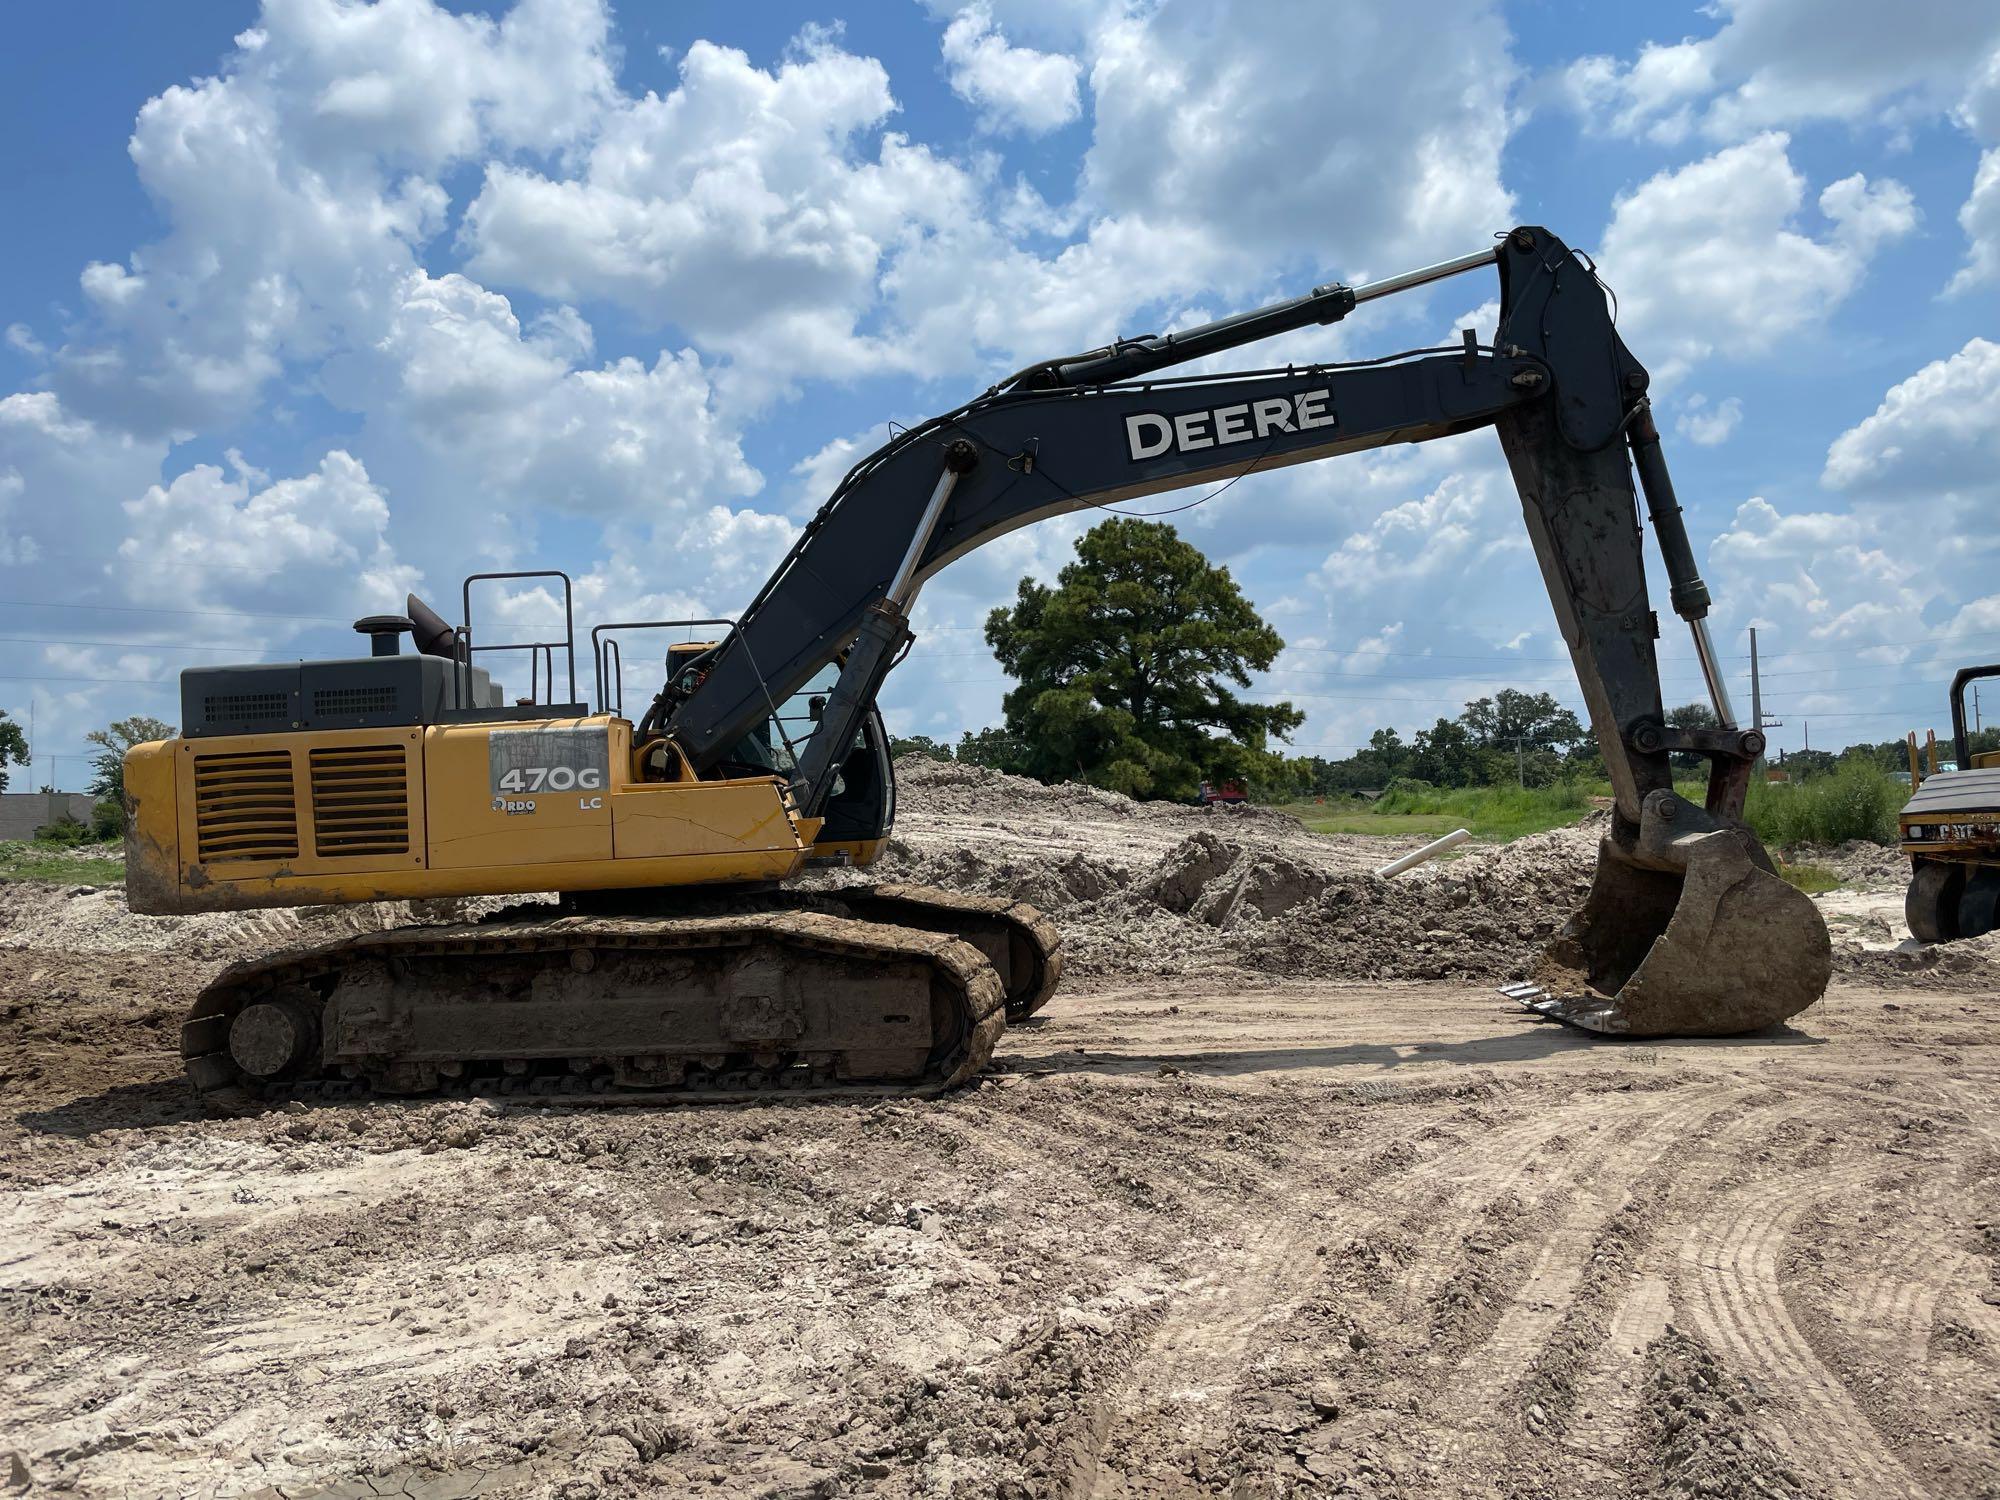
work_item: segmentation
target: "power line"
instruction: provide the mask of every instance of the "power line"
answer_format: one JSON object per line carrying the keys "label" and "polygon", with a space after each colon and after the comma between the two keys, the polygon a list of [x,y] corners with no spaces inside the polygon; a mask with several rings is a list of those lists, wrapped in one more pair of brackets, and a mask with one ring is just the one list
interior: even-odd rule
{"label": "power line", "polygon": [[[1949,633],[1927,637],[1917,637],[1866,644],[1853,644],[1837,647],[1802,649],[1765,655],[1763,660],[1773,660],[1781,657],[1831,655],[1850,655],[1858,651],[1950,642],[1971,641],[2000,636],[2000,631],[1980,631],[1960,634]],[[1747,652],[1737,659],[1748,661]],[[1886,665],[1872,663],[1868,665]]]}
{"label": "power line", "polygon": [[251,653],[263,656],[279,655],[266,647],[246,644],[236,645],[184,643],[177,642],[166,645],[151,644],[144,641],[108,641],[104,640],[8,636],[0,635],[0,642],[46,645],[78,646],[141,651],[203,651]]}
{"label": "power line", "polygon": [[0,674],[0,681],[46,683],[114,683],[134,685],[173,686],[173,680],[162,678],[119,678],[72,676],[28,676]]}
{"label": "power line", "polygon": [[344,617],[247,611],[192,610],[157,607],[123,606],[71,601],[32,601],[0,599],[0,607],[71,609],[105,612],[168,615],[233,619],[266,619],[331,623],[351,625],[352,621]]}

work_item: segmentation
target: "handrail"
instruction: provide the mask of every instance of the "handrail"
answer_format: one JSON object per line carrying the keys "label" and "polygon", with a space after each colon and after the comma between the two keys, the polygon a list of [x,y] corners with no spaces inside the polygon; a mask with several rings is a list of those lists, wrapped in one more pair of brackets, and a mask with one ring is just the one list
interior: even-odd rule
{"label": "handrail", "polygon": [[[531,654],[531,701],[540,705],[540,663],[545,658],[548,664],[549,690],[552,703],[554,698],[553,650],[559,645],[565,652],[569,683],[569,702],[576,702],[573,607],[573,585],[568,573],[555,569],[532,570],[467,574],[462,584],[463,624],[454,632],[463,638],[465,645],[463,660],[464,674],[459,704],[465,707],[470,695],[473,654],[483,651],[529,650]],[[563,582],[565,637],[559,641],[532,641],[476,645],[473,640],[471,597],[473,584],[480,582],[556,578]]]}
{"label": "handrail", "polygon": [[[607,694],[607,665],[606,646],[617,649],[617,642],[606,638],[606,632],[628,630],[689,629],[706,626],[721,626],[733,631],[736,623],[731,618],[666,619],[602,622],[591,629],[591,647],[595,671],[596,703],[600,711],[611,711],[613,700]],[[618,688],[615,711],[622,715],[622,650],[618,664]]]}

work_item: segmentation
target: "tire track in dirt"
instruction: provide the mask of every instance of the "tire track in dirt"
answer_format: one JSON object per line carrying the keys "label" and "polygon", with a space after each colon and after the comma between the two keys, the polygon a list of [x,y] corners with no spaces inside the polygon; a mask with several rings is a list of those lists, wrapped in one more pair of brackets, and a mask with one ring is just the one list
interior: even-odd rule
{"label": "tire track in dirt", "polygon": [[[1191,1253],[1207,1263],[1199,1277],[1179,1288],[1143,1348],[1135,1354],[1126,1380],[1101,1402],[1092,1422],[1091,1442],[1067,1493],[1073,1497],[1146,1497],[1185,1493],[1189,1483],[1182,1465],[1221,1448],[1233,1401],[1262,1333],[1282,1321],[1324,1276],[1319,1253],[1328,1234],[1365,1235],[1378,1221],[1374,1213],[1341,1213],[1350,1207],[1341,1188],[1298,1179],[1296,1163],[1290,1176],[1272,1174],[1263,1193],[1243,1203],[1233,1242],[1217,1260],[1206,1246]],[[1428,1160],[1421,1149],[1390,1153],[1373,1156],[1390,1177],[1407,1174]]]}
{"label": "tire track in dirt", "polygon": [[1627,1446],[1641,1402],[1643,1364],[1646,1352],[1664,1333],[1673,1315],[1671,1289],[1666,1277],[1643,1269],[1631,1277],[1613,1311],[1603,1338],[1597,1341],[1587,1373],[1570,1404],[1575,1414],[1562,1423],[1562,1448],[1596,1461],[1616,1455]]}
{"label": "tire track in dirt", "polygon": [[1516,1386],[1512,1405],[1525,1413],[1540,1405],[1547,1435],[1571,1452],[1594,1457],[1619,1452],[1632,1433],[1647,1350],[1665,1331],[1674,1311],[1669,1281],[1671,1249],[1661,1249],[1668,1230],[1695,1205],[1742,1177],[1747,1148],[1762,1146],[1795,1120],[1807,1117],[1809,1106],[1793,1096],[1770,1097],[1762,1088],[1752,1088],[1702,1119],[1692,1141],[1670,1156],[1664,1152],[1631,1185],[1624,1201],[1606,1219],[1591,1247],[1579,1297],[1558,1322]]}
{"label": "tire track in dirt", "polygon": [[[1069,1492],[1076,1497],[1134,1497],[1176,1493],[1185,1484],[1177,1463],[1183,1454],[1213,1451],[1259,1334],[1284,1317],[1298,1290],[1299,1266],[1314,1266],[1317,1229],[1288,1226],[1279,1218],[1255,1226],[1199,1284],[1179,1294],[1135,1361],[1128,1381],[1098,1416],[1092,1462]],[[1156,1471],[1162,1458],[1175,1465],[1169,1477]],[[1160,1428],[1173,1435],[1162,1445]]]}
{"label": "tire track in dirt", "polygon": [[[1552,1229],[1495,1328],[1493,1336],[1454,1372],[1453,1388],[1464,1393],[1468,1409],[1491,1409],[1503,1391],[1523,1381],[1554,1331],[1570,1310],[1617,1215],[1665,1177],[1668,1154],[1687,1152],[1689,1137],[1699,1135],[1704,1151],[1746,1129],[1740,1100],[1726,1096],[1720,1106],[1714,1098],[1691,1097],[1683,1107],[1639,1120],[1617,1150],[1597,1154],[1576,1209]],[[1724,1115],[1736,1117],[1719,1138],[1708,1131]],[[1685,1171],[1685,1158],[1675,1163],[1676,1172]]]}
{"label": "tire track in dirt", "polygon": [[[1541,1196],[1568,1192],[1567,1176],[1587,1164],[1577,1152],[1550,1153],[1551,1144],[1587,1130],[1593,1112],[1601,1133],[1604,1097],[1592,1095],[1553,1113],[1534,1100],[1519,1104],[1519,1117],[1482,1132],[1468,1144],[1429,1127],[1415,1133],[1425,1140],[1392,1157],[1396,1171],[1338,1185],[1275,1182],[1272,1196],[1246,1209],[1242,1236],[1228,1255],[1172,1301],[1125,1382],[1099,1411],[1094,1457],[1068,1493],[1077,1497],[1148,1497],[1187,1492],[1187,1460],[1226,1448],[1225,1430],[1258,1350],[1272,1346],[1275,1333],[1315,1291],[1324,1290],[1327,1272],[1316,1252],[1328,1231],[1355,1241],[1382,1234],[1407,1244],[1398,1232],[1427,1222],[1436,1253],[1422,1258],[1448,1282],[1452,1216],[1444,1210],[1457,1199],[1478,1191],[1487,1205],[1517,1202],[1522,1185]],[[1630,1119],[1614,1123],[1613,1131],[1641,1132],[1654,1100],[1613,1095]],[[1409,1274],[1420,1261],[1412,1257],[1387,1291],[1393,1303],[1428,1302]],[[1370,1309],[1369,1321],[1378,1328],[1396,1320],[1383,1309]],[[1421,1148],[1442,1141],[1445,1147],[1433,1156]]]}
{"label": "tire track in dirt", "polygon": [[[1460,1189],[1483,1188],[1484,1200],[1478,1210],[1492,1236],[1479,1242],[1464,1233],[1463,1215],[1435,1214],[1437,1233],[1429,1236],[1403,1274],[1403,1316],[1438,1328],[1439,1306],[1457,1291],[1478,1290],[1495,1281],[1498,1253],[1529,1242],[1548,1245],[1579,1182],[1603,1168],[1602,1143],[1623,1144],[1651,1133],[1662,1120],[1693,1112],[1697,1105],[1664,1093],[1612,1094],[1575,1099],[1557,1111],[1530,1105],[1517,1127],[1490,1133],[1480,1147],[1466,1154],[1466,1166],[1458,1173]],[[1506,1309],[1495,1301],[1490,1318],[1465,1325],[1447,1353],[1456,1359],[1482,1344]],[[1531,1238],[1536,1228],[1549,1231],[1537,1241]]]}
{"label": "tire track in dirt", "polygon": [[1562,1296],[1537,1299],[1526,1285],[1508,1315],[1526,1337],[1501,1355],[1501,1335],[1455,1372],[1444,1414],[1449,1425],[1467,1435],[1454,1446],[1457,1471],[1533,1475],[1539,1493],[1594,1497],[1625,1486],[1633,1493],[1652,1492],[1639,1473],[1650,1461],[1635,1447],[1646,1358],[1672,1316],[1669,1288],[1657,1265],[1659,1237],[1684,1198],[1698,1200],[1740,1168],[1747,1147],[1764,1141],[1802,1106],[1798,1100],[1748,1080],[1720,1094],[1702,1092],[1695,1108],[1663,1115],[1654,1136],[1627,1158],[1630,1174],[1600,1185],[1588,1196],[1599,1212],[1577,1214],[1560,1237],[1573,1251],[1556,1265]]}
{"label": "tire track in dirt", "polygon": [[[1561,1434],[1574,1408],[1577,1371],[1599,1355],[1623,1313],[1638,1266],[1673,1184],[1687,1176],[1690,1157],[1714,1155],[1734,1139],[1761,1131],[1767,1110],[1783,1107],[1783,1100],[1753,1110],[1745,1104],[1766,1091],[1746,1085],[1721,1096],[1691,1089],[1654,1113],[1638,1115],[1590,1153],[1577,1175],[1573,1199],[1541,1240],[1534,1259],[1515,1276],[1499,1265],[1488,1276],[1510,1290],[1489,1321],[1489,1335],[1464,1347],[1447,1371],[1434,1375],[1436,1413],[1453,1436],[1445,1450],[1452,1469],[1491,1472],[1524,1466],[1523,1447]],[[1593,1446],[1573,1444],[1564,1463],[1588,1462],[1593,1480],[1609,1483],[1616,1472],[1602,1460],[1620,1446],[1617,1439]],[[1651,1319],[1637,1311],[1625,1319],[1634,1333]]]}
{"label": "tire track in dirt", "polygon": [[1829,1496],[1853,1496],[1860,1500],[1925,1494],[1877,1434],[1863,1406],[1817,1355],[1786,1307],[1779,1261],[1784,1240],[1816,1200],[1852,1192],[1874,1173],[1873,1163],[1850,1162],[1837,1166],[1799,1169],[1726,1196],[1716,1207],[1690,1221],[1679,1248],[1676,1301],[1725,1365],[1766,1389],[1787,1392],[1785,1406],[1770,1409],[1763,1423],[1790,1468],[1813,1477]]}
{"label": "tire track in dirt", "polygon": [[1928,1348],[1939,1300],[1971,1272],[1975,1258],[1951,1243],[1954,1230],[1945,1206],[1965,1191],[1957,1183],[1947,1187],[1942,1171],[1934,1170],[1919,1176],[1914,1193],[1892,1193],[1897,1233],[1874,1245],[1865,1259],[1847,1255],[1842,1270],[1858,1278],[1845,1287],[1842,1299],[1852,1311],[1831,1310],[1850,1335],[1873,1347],[1886,1363],[1921,1366]]}
{"label": "tire track in dirt", "polygon": [[1982,1493],[2000,1480],[2000,1458],[1979,1435],[1993,1430],[1994,1393],[1960,1357],[1978,1339],[1979,1314],[1995,1311],[1969,1289],[1986,1290],[1985,1267],[1961,1242],[1968,1226],[1951,1211],[1975,1200],[1985,1174],[1963,1159],[1954,1160],[1938,1122],[1898,1118],[1906,1136],[1936,1147],[1929,1155],[1893,1145],[1907,1164],[1879,1167],[1870,1192],[1839,1201],[1805,1222],[1783,1258],[1785,1307],[1819,1360],[1836,1374],[1867,1412],[1881,1440],[1910,1473],[1940,1493]]}

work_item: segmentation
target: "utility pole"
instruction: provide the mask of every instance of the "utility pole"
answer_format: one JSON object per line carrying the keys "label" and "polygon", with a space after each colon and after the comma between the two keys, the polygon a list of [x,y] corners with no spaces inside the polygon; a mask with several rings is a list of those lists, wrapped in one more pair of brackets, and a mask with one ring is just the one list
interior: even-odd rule
{"label": "utility pole", "polygon": [[1975,733],[1983,728],[1980,713],[1980,699],[1979,688],[1976,683],[1973,690],[1974,704]]}
{"label": "utility pole", "polygon": [[1761,702],[1761,685],[1759,667],[1757,629],[1751,626],[1749,633],[1751,676],[1752,727],[1761,734],[1764,724]]}
{"label": "utility pole", "polygon": [[1516,747],[1517,751],[1517,782],[1520,788],[1525,789],[1525,775],[1523,742],[1521,738],[1517,737]]}

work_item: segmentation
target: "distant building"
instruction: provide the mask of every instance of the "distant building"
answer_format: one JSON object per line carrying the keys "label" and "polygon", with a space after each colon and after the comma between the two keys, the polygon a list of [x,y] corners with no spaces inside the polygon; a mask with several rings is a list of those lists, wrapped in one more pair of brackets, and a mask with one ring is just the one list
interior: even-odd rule
{"label": "distant building", "polygon": [[0,792],[0,840],[23,840],[31,838],[37,830],[62,818],[65,813],[80,822],[89,823],[97,799],[92,794],[71,792]]}

